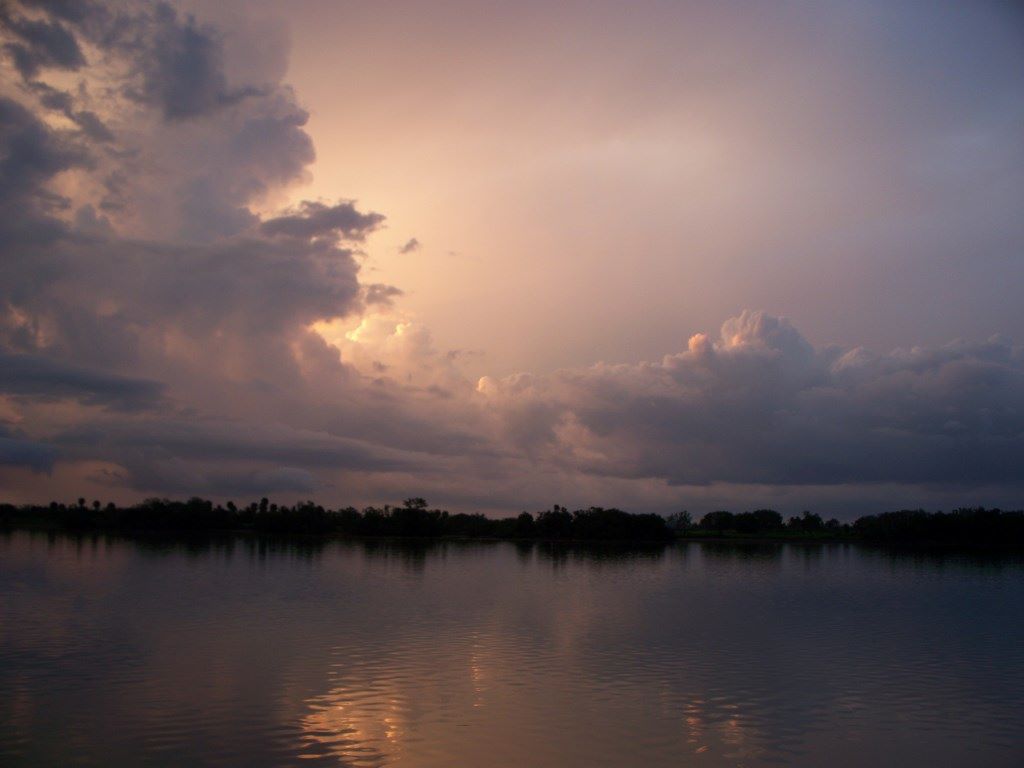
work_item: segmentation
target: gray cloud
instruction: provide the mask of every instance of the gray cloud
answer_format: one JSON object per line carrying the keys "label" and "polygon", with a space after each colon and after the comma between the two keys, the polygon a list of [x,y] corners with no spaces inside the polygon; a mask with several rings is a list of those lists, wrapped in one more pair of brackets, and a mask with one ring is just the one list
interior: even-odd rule
{"label": "gray cloud", "polygon": [[383,472],[410,471],[423,466],[426,456],[384,448],[362,441],[282,425],[190,419],[180,417],[127,422],[109,420],[71,429],[54,436],[52,443],[60,446],[64,459],[102,460],[119,468],[102,476],[105,483],[127,486],[142,493],[177,494],[185,495],[203,493],[219,496],[242,493],[309,492],[328,485],[318,476],[326,471]]}
{"label": "gray cloud", "polygon": [[416,237],[411,238],[399,248],[399,253],[404,255],[418,251],[421,247],[421,244]]}
{"label": "gray cloud", "polygon": [[63,199],[44,189],[43,185],[58,173],[88,163],[88,155],[85,149],[68,138],[50,129],[24,106],[9,98],[0,96],[0,206],[20,206],[21,211],[7,210],[5,228],[20,228],[25,222],[25,215],[32,212],[42,204],[48,208]]}
{"label": "gray cloud", "polygon": [[174,120],[191,118],[211,112],[255,93],[253,89],[229,89],[223,70],[223,50],[221,41],[213,29],[199,27],[191,16],[181,21],[176,10],[168,4],[160,3],[155,7],[152,22],[144,28],[153,37],[148,46],[148,56],[139,59],[143,64],[141,89],[128,92],[139,100],[159,106],[166,119]]}
{"label": "gray cloud", "polygon": [[4,47],[11,57],[16,68],[24,79],[28,80],[35,77],[45,66],[68,70],[76,70],[87,63],[74,35],[62,24],[56,21],[29,19],[12,13],[8,7],[0,8],[0,26],[18,42],[7,42]]}
{"label": "gray cloud", "polygon": [[7,353],[0,350],[0,393],[42,400],[69,398],[91,405],[99,405],[121,410],[132,410],[154,406],[160,401],[163,388],[161,384],[150,380],[120,376],[88,369],[39,356]]}
{"label": "gray cloud", "polygon": [[[74,93],[63,91],[42,80],[32,79],[27,85],[47,108],[60,110],[79,127],[83,139],[94,146],[89,160],[97,164],[96,177],[107,177],[108,197],[95,203],[102,209],[132,214],[135,228],[151,234],[205,242],[258,225],[248,206],[275,189],[300,179],[314,156],[311,141],[303,129],[309,115],[297,105],[292,90],[278,82],[266,82],[267,70],[258,51],[280,47],[276,40],[253,39],[243,44],[250,53],[248,68],[233,68],[237,82],[229,81],[222,33],[178,12],[171,4],[130,1],[122,3],[74,3],[75,10],[49,2],[30,3],[52,17],[39,23],[60,28],[69,41],[85,40],[98,49],[110,69],[104,82],[81,83]],[[112,117],[128,128],[115,145],[110,127]],[[12,2],[8,20],[19,23],[18,4]],[[81,71],[87,79],[99,70],[86,68]],[[7,29],[6,38],[19,39]],[[120,95],[120,104],[110,101]]]}
{"label": "gray cloud", "polygon": [[51,16],[75,24],[81,24],[92,18],[105,20],[109,17],[106,9],[92,0],[75,0],[71,2],[67,0],[22,0],[23,5],[45,11]]}
{"label": "gray cloud", "polygon": [[177,419],[165,419],[140,422],[105,422],[95,426],[69,430],[61,434],[56,442],[69,447],[105,446],[114,453],[153,452],[157,455],[206,463],[213,462],[248,461],[290,466],[382,470],[404,469],[416,465],[412,454],[377,447],[363,441],[280,425]]}
{"label": "gray cloud", "polygon": [[392,306],[394,298],[404,295],[403,291],[395,286],[379,283],[375,283],[366,286],[365,291],[365,301],[367,305],[373,305]]}
{"label": "gray cloud", "polygon": [[106,143],[114,140],[114,135],[98,116],[93,112],[88,110],[84,110],[73,114],[71,116],[88,138],[99,143]]}
{"label": "gray cloud", "polygon": [[[168,5],[81,6],[75,14],[39,1],[34,7],[62,20],[124,67],[127,79],[88,84],[114,98],[94,106],[86,86],[68,93],[38,79],[22,92],[75,121],[79,129],[59,130],[43,120],[30,100],[0,99],[0,240],[5,256],[0,265],[0,394],[26,434],[4,438],[4,462],[43,471],[55,462],[106,461],[122,468],[124,483],[133,488],[182,490],[189,477],[209,493],[219,486],[310,489],[320,483],[312,470],[396,471],[413,465],[408,453],[294,427],[260,428],[280,408],[283,417],[306,411],[311,383],[343,401],[338,406],[320,402],[332,417],[359,407],[353,379],[334,352],[307,328],[315,321],[343,316],[362,306],[357,263],[339,240],[363,240],[384,218],[359,212],[353,203],[308,203],[263,227],[248,206],[266,192],[300,177],[313,155],[302,111],[290,90],[273,82],[263,89],[227,83],[219,34],[181,17]],[[56,178],[69,170],[80,174],[84,188],[107,188],[107,199],[69,199],[57,194]],[[80,410],[62,427],[62,416],[44,417],[45,404],[55,399],[104,408],[102,421]],[[220,411],[238,421],[213,421],[208,414]],[[143,422],[131,411],[149,410]]]}
{"label": "gray cloud", "polygon": [[56,448],[43,443],[6,436],[0,432],[0,466],[26,467],[36,472],[47,472],[51,471],[57,456]]}
{"label": "gray cloud", "polygon": [[332,206],[317,202],[306,201],[294,213],[267,220],[261,224],[260,229],[265,235],[308,239],[320,237],[340,237],[346,240],[361,241],[384,221],[383,215],[375,213],[364,214],[357,211],[351,201],[345,201]]}
{"label": "gray cloud", "polygon": [[265,469],[224,470],[207,466],[176,461],[167,461],[130,466],[128,475],[105,476],[99,479],[121,484],[125,483],[144,493],[156,493],[182,496],[203,495],[247,497],[259,497],[267,494],[282,493],[311,494],[323,489],[324,485],[308,470],[291,467],[276,467]]}
{"label": "gray cloud", "polygon": [[666,356],[661,362],[564,371],[548,379],[516,378],[486,383],[504,412],[506,435],[520,445],[544,445],[547,456],[597,475],[658,478],[680,486],[719,483],[802,485],[894,483],[952,485],[1023,484],[1019,467],[1024,458],[1024,351],[1004,341],[922,348],[877,355],[861,349],[812,348],[786,320],[747,311],[724,325],[718,341],[696,334],[685,352]]}

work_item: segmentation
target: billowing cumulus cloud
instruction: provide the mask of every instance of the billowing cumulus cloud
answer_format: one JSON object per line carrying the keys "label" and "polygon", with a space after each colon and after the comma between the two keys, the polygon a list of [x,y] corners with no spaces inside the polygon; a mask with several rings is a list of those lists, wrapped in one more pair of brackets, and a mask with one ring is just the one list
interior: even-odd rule
{"label": "billowing cumulus cloud", "polygon": [[660,362],[635,365],[600,365],[540,379],[521,376],[480,382],[478,389],[494,402],[508,438],[526,447],[543,446],[544,458],[599,475],[661,479],[677,486],[722,483],[797,485],[896,483],[966,485],[1021,484],[1018,468],[1024,457],[1024,350],[997,339],[983,344],[952,344],[942,348],[901,350],[878,356],[861,349],[813,348],[786,320],[747,311],[724,324],[716,340],[700,333],[691,337],[684,351],[664,357]]}
{"label": "billowing cumulus cloud", "polygon": [[[336,411],[373,412],[356,401],[365,396],[349,369],[309,326],[356,313],[364,300],[350,243],[364,240],[384,217],[359,211],[353,202],[304,204],[275,218],[262,219],[250,208],[282,185],[298,179],[314,155],[302,127],[306,117],[287,88],[276,83],[233,85],[226,80],[220,36],[166,5],[83,6],[76,15],[38,3],[7,10],[4,30],[11,39],[27,40],[36,29],[57,29],[106,63],[71,92],[45,80],[46,68],[80,66],[83,62],[39,53],[40,66],[26,72],[11,49],[8,62],[32,80],[23,88],[6,89],[0,100],[0,231],[5,257],[0,267],[0,396],[7,397],[0,418],[18,427],[18,436],[4,435],[4,463],[44,469],[54,461],[106,461],[124,470],[108,472],[129,487],[157,491],[171,487],[156,467],[223,463],[207,475],[292,488],[313,486],[306,469],[289,464],[389,470],[409,464],[339,438],[297,439],[283,406],[275,414],[262,406],[271,401],[301,413],[315,409],[312,387],[337,397]],[[367,298],[388,301],[397,289],[377,285]],[[151,414],[142,420],[115,415],[143,409]],[[249,442],[227,437],[232,429],[250,433]],[[49,118],[54,109],[71,121],[63,126]],[[53,40],[42,35],[36,45],[53,47]],[[248,423],[262,409],[268,421]],[[246,458],[253,467],[228,467]]]}
{"label": "billowing cumulus cloud", "polygon": [[[350,199],[291,202],[288,193],[308,176],[315,154],[299,98],[281,79],[282,38],[255,24],[230,48],[223,32],[165,3],[56,3],[37,0],[3,6],[4,78],[0,94],[0,485],[14,500],[95,495],[125,499],[154,494],[255,495],[278,492],[352,504],[421,494],[456,507],[507,511],[565,501],[668,511],[694,497],[708,504],[780,493],[800,505],[813,498],[873,498],[874,488],[900,488],[925,500],[983,489],[1001,499],[1020,492],[1024,448],[1024,352],[1004,339],[875,354],[866,350],[814,346],[786,320],[748,311],[726,322],[717,336],[693,335],[683,350],[650,363],[585,367],[477,380],[463,372],[464,355],[444,348],[425,325],[402,305],[405,287],[364,278],[364,262],[386,218]],[[406,254],[420,247],[415,237],[399,249]]]}

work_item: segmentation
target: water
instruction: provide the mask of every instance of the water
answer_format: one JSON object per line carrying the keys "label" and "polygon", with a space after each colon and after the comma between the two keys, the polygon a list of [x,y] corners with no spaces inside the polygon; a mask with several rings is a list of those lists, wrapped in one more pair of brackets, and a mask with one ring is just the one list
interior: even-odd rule
{"label": "water", "polygon": [[188,547],[170,544],[10,533],[0,536],[0,765],[80,765],[531,766],[1024,766],[1024,564],[1017,560],[903,557],[846,546],[732,546],[692,544],[643,552],[453,543],[424,547],[336,542],[315,546],[238,539]]}

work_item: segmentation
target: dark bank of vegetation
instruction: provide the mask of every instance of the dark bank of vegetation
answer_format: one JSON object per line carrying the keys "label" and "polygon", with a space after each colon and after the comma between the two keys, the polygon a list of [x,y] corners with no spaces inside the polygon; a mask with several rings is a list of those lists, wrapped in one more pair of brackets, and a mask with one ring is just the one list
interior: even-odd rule
{"label": "dark bank of vegetation", "polygon": [[740,513],[714,511],[695,522],[686,511],[666,517],[595,507],[573,511],[556,504],[551,510],[498,519],[431,508],[423,498],[409,498],[400,506],[330,509],[309,501],[287,506],[275,504],[265,498],[242,507],[194,498],[182,502],[153,498],[127,508],[79,499],[77,503],[17,506],[0,503],[0,525],[81,532],[104,531],[128,533],[159,532],[180,534],[238,532],[366,537],[509,539],[560,541],[666,542],[675,539],[814,541],[843,541],[906,547],[1012,549],[1024,551],[1024,512],[979,508],[958,509],[949,513],[906,510],[861,517],[851,524],[807,512],[785,520],[777,511],[764,509]]}
{"label": "dark bank of vegetation", "polygon": [[585,541],[669,541],[675,536],[663,517],[653,514],[630,514],[617,509],[592,508],[570,512],[560,505],[534,515],[524,512],[516,517],[496,519],[479,514],[450,514],[447,510],[430,509],[423,498],[409,498],[400,506],[329,509],[311,502],[299,502],[292,506],[280,506],[265,499],[240,508],[230,501],[224,506],[194,497],[186,502],[152,498],[130,508],[79,499],[77,504],[66,505],[53,502],[46,506],[26,506],[0,505],[0,521],[4,524],[77,531],[102,530],[125,532],[212,532],[241,531],[265,534],[292,534],[430,538],[443,537]]}
{"label": "dark bank of vegetation", "polygon": [[871,544],[905,547],[1009,549],[1024,550],[1024,511],[1007,511],[978,507],[957,509],[948,513],[940,512],[930,513],[923,510],[903,510],[863,516],[851,524],[832,519],[825,521],[818,515],[806,511],[785,521],[775,510],[760,510],[735,514],[727,511],[710,512],[695,524],[685,512],[668,517],[668,523],[679,536],[686,538],[809,540],[826,541],[853,541]]}

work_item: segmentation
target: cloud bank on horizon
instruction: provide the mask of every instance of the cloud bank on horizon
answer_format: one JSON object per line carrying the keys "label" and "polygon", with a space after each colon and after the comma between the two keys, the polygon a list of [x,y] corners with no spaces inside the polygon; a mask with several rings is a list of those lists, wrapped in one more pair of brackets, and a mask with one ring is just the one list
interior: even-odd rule
{"label": "cloud bank on horizon", "polygon": [[[618,505],[639,511],[773,504],[788,510],[816,506],[839,513],[907,504],[1020,504],[1024,490],[1024,348],[1003,337],[875,353],[862,348],[812,345],[787,319],[749,310],[725,321],[717,336],[699,333],[658,361],[566,368],[547,374],[471,377],[464,372],[461,352],[442,348],[402,306],[403,292],[416,288],[366,280],[365,251],[388,220],[348,198],[289,203],[290,190],[307,180],[315,157],[304,108],[283,78],[281,37],[254,26],[244,61],[228,61],[222,32],[167,4],[24,1],[0,9],[4,52],[0,121],[0,490],[13,501],[195,494],[245,499],[270,494],[356,504],[422,495],[453,508],[510,511],[558,503]],[[400,251],[420,248],[414,237]]]}

